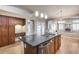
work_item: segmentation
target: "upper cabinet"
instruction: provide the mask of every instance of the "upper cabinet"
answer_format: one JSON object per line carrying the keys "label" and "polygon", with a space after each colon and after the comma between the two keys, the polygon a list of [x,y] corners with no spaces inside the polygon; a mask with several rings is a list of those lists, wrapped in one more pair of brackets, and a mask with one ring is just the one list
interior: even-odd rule
{"label": "upper cabinet", "polygon": [[2,24],[0,25],[7,26],[8,26],[8,17],[4,16],[1,16],[1,20],[2,18],[1,22]]}
{"label": "upper cabinet", "polygon": [[9,17],[9,25],[24,25],[25,24],[25,20],[23,19],[17,18]]}
{"label": "upper cabinet", "polygon": [[1,16],[0,18],[0,27],[1,25]]}
{"label": "upper cabinet", "polygon": [[14,21],[16,25],[25,25],[25,20],[23,19],[15,18],[15,21]]}
{"label": "upper cabinet", "polygon": [[15,23],[14,20],[15,22],[14,18],[10,17],[8,18],[9,20],[9,25],[15,25]]}

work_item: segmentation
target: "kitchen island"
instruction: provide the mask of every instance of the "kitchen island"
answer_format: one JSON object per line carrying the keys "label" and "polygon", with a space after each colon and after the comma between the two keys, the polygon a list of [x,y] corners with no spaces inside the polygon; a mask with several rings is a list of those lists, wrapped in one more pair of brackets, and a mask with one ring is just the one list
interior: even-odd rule
{"label": "kitchen island", "polygon": [[23,37],[22,40],[24,44],[24,53],[27,54],[55,54],[59,49],[61,45],[61,35],[59,34],[50,34],[46,35],[31,35]]}

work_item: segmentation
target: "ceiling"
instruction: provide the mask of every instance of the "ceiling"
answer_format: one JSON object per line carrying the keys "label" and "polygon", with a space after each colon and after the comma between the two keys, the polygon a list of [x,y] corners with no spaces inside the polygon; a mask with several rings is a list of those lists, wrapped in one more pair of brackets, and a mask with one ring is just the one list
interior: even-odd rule
{"label": "ceiling", "polygon": [[2,10],[0,10],[0,15],[12,16],[13,17],[24,18],[23,16],[13,13]]}
{"label": "ceiling", "polygon": [[63,17],[61,18],[66,18],[74,16],[79,16],[79,5],[14,5],[14,7],[16,7],[21,8],[30,12],[31,13],[35,12],[37,9],[40,13],[43,12],[41,13],[46,13],[47,14],[49,18],[58,18]]}

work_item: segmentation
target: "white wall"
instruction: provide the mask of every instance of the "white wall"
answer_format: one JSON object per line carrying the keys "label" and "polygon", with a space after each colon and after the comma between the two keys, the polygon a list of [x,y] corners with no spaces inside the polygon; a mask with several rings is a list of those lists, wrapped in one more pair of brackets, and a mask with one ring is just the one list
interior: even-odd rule
{"label": "white wall", "polygon": [[25,24],[24,26],[20,25],[16,25],[15,28],[15,33],[21,33],[26,31],[25,28]]}

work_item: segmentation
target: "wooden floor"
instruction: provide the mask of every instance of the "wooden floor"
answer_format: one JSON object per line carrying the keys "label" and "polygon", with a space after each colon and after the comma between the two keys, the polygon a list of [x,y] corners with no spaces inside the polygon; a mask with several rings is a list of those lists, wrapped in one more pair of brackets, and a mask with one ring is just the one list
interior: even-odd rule
{"label": "wooden floor", "polygon": [[23,50],[23,44],[22,46],[21,42],[15,42],[17,43],[13,44],[3,47],[0,48],[0,54],[23,54],[24,53]]}
{"label": "wooden floor", "polygon": [[61,40],[61,47],[60,50],[56,53],[59,54],[79,54],[79,33],[64,33],[63,35],[62,33]]}
{"label": "wooden floor", "polygon": [[[79,33],[62,33],[61,40],[61,47],[59,51],[57,51],[57,54],[79,54]],[[21,43],[22,42],[18,42],[16,43],[8,46],[2,47],[0,47],[0,54],[23,54],[23,47]]]}

